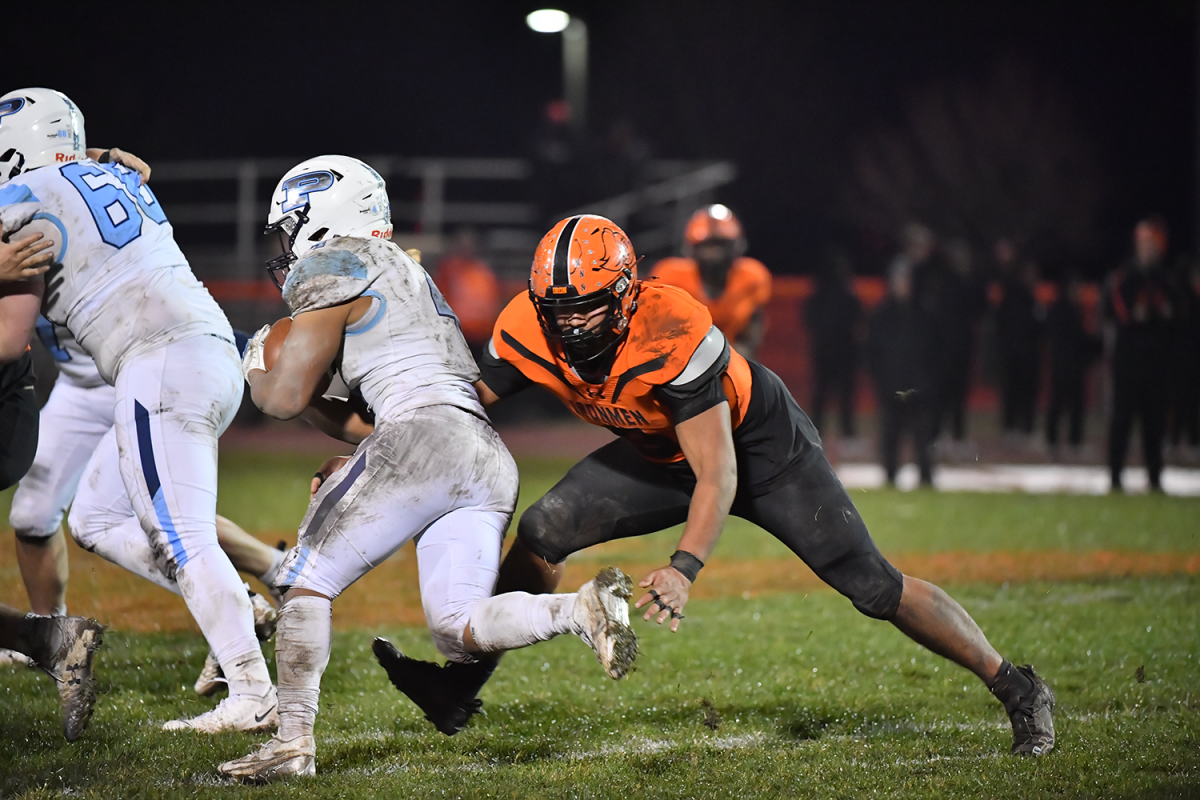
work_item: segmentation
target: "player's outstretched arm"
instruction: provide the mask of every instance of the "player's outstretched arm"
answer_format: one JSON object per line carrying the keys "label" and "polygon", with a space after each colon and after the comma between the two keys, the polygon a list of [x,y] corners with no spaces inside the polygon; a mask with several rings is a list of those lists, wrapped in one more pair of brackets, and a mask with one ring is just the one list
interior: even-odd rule
{"label": "player's outstretched arm", "polygon": [[0,364],[11,362],[20,358],[28,346],[36,323],[44,290],[44,281],[40,278],[31,280],[5,283],[0,283]]}
{"label": "player's outstretched arm", "polygon": [[[341,346],[345,327],[357,304],[364,300],[369,306],[370,298],[359,298],[349,303],[300,313],[296,315],[274,365],[269,372],[253,367],[246,369],[246,377],[251,389],[251,396],[258,408],[268,415],[278,419],[287,420],[299,416],[312,402]],[[248,348],[248,357],[254,344],[253,339]]]}
{"label": "player's outstretched arm", "polygon": [[696,486],[692,496],[686,523],[671,565],[652,571],[638,585],[649,590],[635,605],[640,609],[649,604],[644,617],[647,621],[657,614],[658,624],[671,618],[671,631],[677,630],[696,569],[709,558],[718,541],[737,490],[737,467],[728,404],[722,403],[677,424],[676,432],[683,452],[696,477]]}

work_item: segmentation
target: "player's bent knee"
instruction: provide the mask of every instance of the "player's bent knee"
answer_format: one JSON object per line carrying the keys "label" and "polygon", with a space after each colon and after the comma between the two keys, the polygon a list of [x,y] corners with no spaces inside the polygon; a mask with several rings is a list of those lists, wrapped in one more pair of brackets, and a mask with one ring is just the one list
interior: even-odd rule
{"label": "player's bent knee", "polygon": [[473,660],[463,641],[464,632],[469,621],[469,613],[464,609],[431,614],[427,613],[427,626],[438,650],[447,660],[465,663]]}
{"label": "player's bent knee", "polygon": [[896,614],[903,590],[903,575],[880,556],[868,558],[855,558],[846,563],[844,571],[850,574],[835,577],[828,582],[836,589],[851,600],[855,608],[861,613],[874,619],[891,620]]}

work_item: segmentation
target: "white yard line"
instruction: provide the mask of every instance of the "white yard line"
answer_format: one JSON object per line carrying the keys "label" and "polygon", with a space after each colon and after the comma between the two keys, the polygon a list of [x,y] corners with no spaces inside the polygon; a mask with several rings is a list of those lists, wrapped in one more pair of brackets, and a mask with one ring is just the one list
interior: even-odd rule
{"label": "white yard line", "polygon": [[[1109,492],[1109,474],[1107,468],[1101,466],[996,464],[975,466],[948,465],[936,467],[934,473],[934,486],[942,491],[1057,493],[1101,495]],[[878,488],[884,485],[885,472],[880,465],[866,463],[842,463],[835,468],[846,488]],[[1164,468],[1162,483],[1166,494],[1180,496],[1200,496],[1200,469],[1173,467]],[[1126,490],[1133,493],[1145,493],[1148,489],[1147,473],[1143,467],[1127,467],[1122,475]],[[919,477],[915,464],[905,464],[897,476],[897,487],[905,492],[917,488]]]}

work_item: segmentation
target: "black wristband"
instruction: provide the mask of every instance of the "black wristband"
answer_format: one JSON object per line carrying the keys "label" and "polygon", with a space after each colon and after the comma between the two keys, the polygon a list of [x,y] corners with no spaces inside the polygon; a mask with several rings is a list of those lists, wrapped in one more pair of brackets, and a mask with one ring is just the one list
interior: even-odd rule
{"label": "black wristband", "polygon": [[676,551],[672,556],[670,560],[670,566],[674,568],[689,580],[689,582],[694,582],[700,570],[705,565],[702,561],[694,555],[685,551]]}
{"label": "black wristband", "polygon": [[105,150],[100,156],[97,161],[102,164],[106,164],[111,162],[111,150]]}

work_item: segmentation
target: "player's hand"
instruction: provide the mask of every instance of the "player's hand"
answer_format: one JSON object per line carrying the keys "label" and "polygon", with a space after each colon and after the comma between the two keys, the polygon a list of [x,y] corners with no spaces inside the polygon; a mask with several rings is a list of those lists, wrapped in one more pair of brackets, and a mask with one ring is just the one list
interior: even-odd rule
{"label": "player's hand", "polygon": [[100,148],[90,148],[85,151],[87,156],[96,161],[100,161],[104,154],[108,154],[108,161],[118,163],[138,173],[143,184],[148,183],[151,175],[151,169],[149,165],[137,156],[117,148],[112,148],[107,150]]}
{"label": "player's hand", "polygon": [[[31,278],[42,274],[48,270],[54,255],[53,248],[55,243],[51,240],[44,240],[43,233],[33,233],[12,242],[0,242],[0,282],[8,282]],[[4,227],[0,224],[0,240],[4,234]]]}
{"label": "player's hand", "polygon": [[683,616],[683,611],[688,599],[691,582],[674,567],[669,566],[651,571],[638,585],[649,590],[634,606],[639,609],[649,605],[642,619],[649,621],[653,616],[657,615],[656,623],[661,624],[668,619],[671,619],[670,630],[676,631]]}
{"label": "player's hand", "polygon": [[318,491],[325,481],[333,474],[339,470],[350,460],[350,456],[336,456],[326,461],[315,474],[311,481],[310,492],[310,500]]}
{"label": "player's hand", "polygon": [[249,383],[250,372],[254,370],[266,371],[266,367],[263,353],[264,343],[271,329],[271,325],[266,325],[261,328],[248,340],[242,362],[242,374]]}

